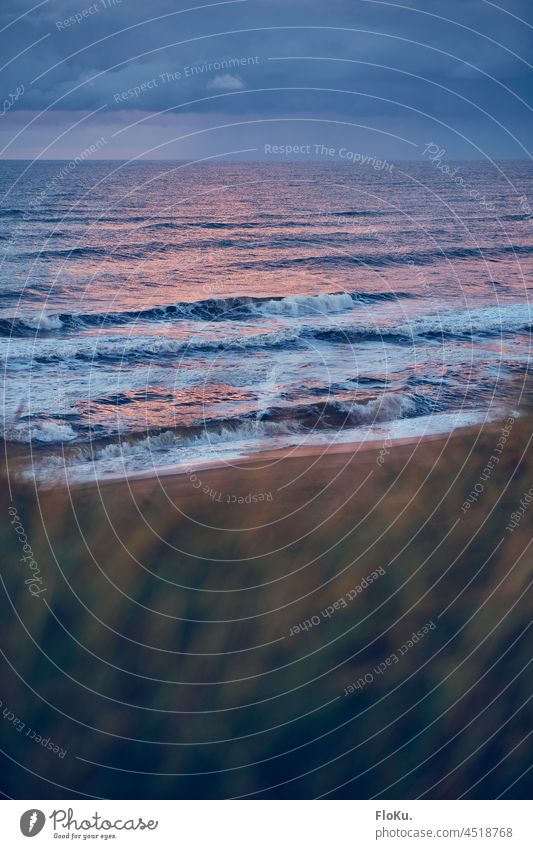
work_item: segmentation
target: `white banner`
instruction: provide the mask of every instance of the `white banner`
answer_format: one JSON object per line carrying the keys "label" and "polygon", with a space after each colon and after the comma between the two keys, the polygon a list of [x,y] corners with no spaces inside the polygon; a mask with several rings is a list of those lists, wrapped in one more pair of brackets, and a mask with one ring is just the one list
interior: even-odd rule
{"label": "white banner", "polygon": [[433,849],[440,847],[505,847],[509,849],[531,849],[532,841],[527,802],[515,801],[222,801],[16,801],[1,802],[0,813],[2,845],[9,849],[21,846],[47,847],[68,844],[127,847],[216,847],[220,849],[298,849],[327,849],[331,847],[365,849],[370,846]]}

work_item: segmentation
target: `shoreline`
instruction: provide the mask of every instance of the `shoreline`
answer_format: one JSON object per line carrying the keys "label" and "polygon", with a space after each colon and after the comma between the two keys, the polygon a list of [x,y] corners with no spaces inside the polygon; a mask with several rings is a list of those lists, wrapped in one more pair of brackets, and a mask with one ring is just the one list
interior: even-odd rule
{"label": "shoreline", "polygon": [[[395,439],[384,448],[384,440],[373,440],[322,445],[300,445],[290,450],[270,449],[246,455],[230,463],[220,460],[207,464],[200,462],[181,467],[171,466],[126,476],[107,477],[100,480],[86,481],[71,485],[72,489],[82,490],[103,489],[107,491],[118,490],[125,485],[131,492],[138,491],[146,494],[157,489],[157,484],[174,498],[194,497],[202,493],[215,502],[224,504],[224,499],[217,499],[213,494],[230,493],[244,497],[249,476],[289,478],[298,481],[307,478],[307,484],[313,486],[313,477],[331,477],[333,481],[349,469],[365,467],[379,469],[392,459],[396,463],[406,458],[414,458],[417,451],[424,453],[426,448],[440,446],[439,454],[451,443],[472,437],[472,445],[497,422],[490,421],[479,427],[467,425],[445,433],[436,433]],[[380,453],[384,460],[379,463]],[[287,486],[286,481],[280,488]]]}
{"label": "shoreline", "polygon": [[[502,414],[497,418],[491,417],[475,423],[470,422],[444,430],[438,429],[433,432],[405,434],[393,437],[385,435],[350,441],[311,442],[243,452],[228,459],[218,458],[206,458],[136,470],[124,473],[119,471],[85,479],[69,478],[61,468],[57,476],[47,481],[35,481],[36,488],[43,491],[58,488],[65,488],[73,490],[110,487],[122,484],[135,485],[141,482],[147,485],[162,480],[176,479],[176,484],[202,472],[204,476],[212,474],[230,476],[244,471],[267,472],[281,464],[296,463],[312,460],[310,468],[323,463],[332,467],[342,467],[342,457],[348,456],[345,465],[357,458],[382,453],[384,461],[393,452],[406,446],[421,446],[426,443],[440,441],[445,442],[475,432],[479,433],[498,422]],[[28,452],[19,443],[4,443],[4,457],[15,478],[25,474],[26,482],[31,479],[31,465],[40,457],[47,458],[46,449],[40,445],[38,451]]]}
{"label": "shoreline", "polygon": [[[439,420],[435,429],[420,429],[420,424],[430,422],[435,416],[420,417],[416,419],[401,419],[377,425],[376,433],[366,438],[342,440],[348,433],[339,431],[331,441],[303,441],[298,444],[267,447],[254,451],[246,449],[227,458],[219,457],[193,459],[189,462],[163,464],[144,469],[112,472],[81,478],[76,477],[74,464],[71,477],[59,463],[57,473],[48,480],[33,477],[32,468],[38,469],[40,460],[49,458],[45,445],[28,452],[24,444],[4,442],[4,456],[6,465],[15,478],[33,482],[38,490],[43,491],[58,488],[77,490],[98,489],[124,484],[134,486],[141,482],[146,486],[159,481],[175,479],[177,488],[180,481],[187,481],[201,472],[204,478],[212,474],[218,476],[238,474],[244,471],[262,473],[286,464],[311,461],[309,469],[322,464],[333,468],[338,467],[351,462],[355,459],[381,454],[383,462],[394,452],[406,446],[420,447],[424,444],[439,441],[444,443],[471,434],[479,434],[503,420],[507,414],[503,409],[496,412],[485,411],[482,418],[479,411],[465,417],[464,423],[454,424],[457,413],[447,414]],[[416,432],[408,432],[415,421],[418,425]],[[376,457],[375,465],[381,465]]]}

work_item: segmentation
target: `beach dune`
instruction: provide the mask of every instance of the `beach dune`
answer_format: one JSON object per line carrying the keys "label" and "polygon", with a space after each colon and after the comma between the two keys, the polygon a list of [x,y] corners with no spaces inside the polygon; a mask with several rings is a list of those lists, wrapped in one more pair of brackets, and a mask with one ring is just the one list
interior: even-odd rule
{"label": "beach dune", "polygon": [[[532,419],[526,415],[447,437],[419,442],[300,454],[290,457],[257,455],[235,467],[189,470],[186,474],[39,491],[10,477],[12,495],[3,487],[5,584],[1,611],[7,634],[2,666],[10,713],[66,754],[60,756],[21,733],[8,734],[6,753],[22,765],[10,771],[5,790],[16,797],[64,798],[66,791],[115,798],[337,797],[432,798],[523,796],[526,791],[529,653],[525,639],[530,622],[530,515],[520,505],[533,480],[529,446]],[[21,532],[32,553],[25,562]]]}

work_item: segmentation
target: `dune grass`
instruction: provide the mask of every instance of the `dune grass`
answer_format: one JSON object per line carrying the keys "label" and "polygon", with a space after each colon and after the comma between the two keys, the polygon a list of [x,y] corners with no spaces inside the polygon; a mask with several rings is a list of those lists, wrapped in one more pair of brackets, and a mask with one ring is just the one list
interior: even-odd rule
{"label": "dune grass", "polygon": [[110,798],[311,798],[328,794],[333,798],[466,798],[524,797],[529,776],[531,716],[531,508],[517,512],[533,482],[533,464],[529,447],[533,420],[529,414],[444,440],[318,457],[298,457],[165,478],[42,491],[12,479],[2,490],[2,625],[3,792],[18,798],[60,798],[85,795]]}

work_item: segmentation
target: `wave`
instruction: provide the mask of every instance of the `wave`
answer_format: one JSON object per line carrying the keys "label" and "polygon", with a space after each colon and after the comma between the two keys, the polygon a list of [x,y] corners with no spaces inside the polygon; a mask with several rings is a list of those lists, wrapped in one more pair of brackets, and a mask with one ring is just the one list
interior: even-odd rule
{"label": "wave", "polygon": [[6,318],[0,318],[0,336],[18,337],[31,336],[37,333],[42,332],[48,333],[54,331],[61,330],[64,325],[59,315],[41,313],[34,316],[27,316],[23,318],[12,317]]}
{"label": "wave", "polygon": [[[87,245],[72,247],[44,247],[18,254],[24,259],[51,260],[101,259],[106,261],[135,259],[144,260],[156,256],[187,252],[192,250],[201,251],[205,250],[241,248],[245,247],[252,251],[266,250],[271,251],[284,251],[290,248],[301,248],[305,245],[315,246],[346,243],[353,238],[353,234],[335,229],[321,233],[303,234],[299,232],[282,234],[269,233],[252,237],[243,235],[238,227],[234,233],[220,233],[218,237],[195,234],[190,239],[181,238],[178,242],[160,241],[133,241],[129,235],[128,240],[103,247],[99,245]],[[166,222],[146,226],[155,236],[160,229],[180,229],[179,225]],[[64,231],[57,230],[49,233],[46,240],[48,244],[54,240],[64,240],[69,238],[69,234]]]}
{"label": "wave", "polygon": [[255,310],[264,315],[309,316],[316,316],[350,310],[357,304],[369,305],[373,303],[395,301],[404,298],[411,298],[416,296],[406,292],[390,292],[374,293],[354,292],[352,293],[338,293],[319,295],[300,295],[270,299],[256,305]]}
{"label": "wave", "polygon": [[[63,344],[56,342],[48,347],[31,348],[32,364],[50,364],[64,362],[87,362],[94,363],[101,361],[127,363],[131,361],[138,361],[173,358],[206,353],[215,353],[224,351],[237,353],[252,350],[286,350],[300,343],[301,331],[288,331],[266,332],[245,336],[235,334],[213,339],[202,339],[200,335],[184,340],[142,336],[125,338],[116,336],[104,338],[94,337],[82,341],[72,340],[74,344]],[[16,359],[17,353],[15,349],[5,359],[9,362],[11,358]],[[27,353],[22,352],[24,359]]]}
{"label": "wave", "polygon": [[2,432],[2,438],[9,442],[20,443],[32,443],[52,445],[53,444],[61,444],[74,441],[78,438],[78,432],[69,424],[48,419],[40,422],[32,423],[31,424],[23,421],[13,425],[5,427]]}
{"label": "wave", "polygon": [[[38,422],[20,422],[2,434],[6,440],[19,443],[58,444],[88,441],[75,456],[96,460],[106,460],[165,451],[240,441],[258,440],[295,434],[307,434],[317,431],[337,431],[342,429],[393,421],[404,418],[412,418],[441,410],[441,404],[430,398],[417,393],[397,391],[384,393],[365,402],[347,399],[271,407],[225,419],[204,420],[200,423],[154,433],[129,434],[127,438],[114,437],[102,445],[102,434],[92,433],[85,425],[77,429],[67,422],[48,419]],[[99,437],[94,445],[90,441],[91,435]]]}
{"label": "wave", "polygon": [[533,253],[533,246],[525,245],[508,245],[500,247],[460,247],[430,251],[402,251],[382,253],[378,252],[354,254],[349,252],[298,257],[282,259],[247,261],[233,264],[230,268],[249,271],[289,269],[295,267],[310,267],[314,269],[324,267],[340,268],[356,266],[379,267],[391,267],[406,264],[420,266],[427,266],[438,262],[474,258],[482,260],[495,260],[509,256],[529,255]]}
{"label": "wave", "polygon": [[316,341],[337,344],[347,344],[351,345],[379,341],[404,345],[413,343],[415,334],[407,329],[391,327],[374,328],[370,327],[351,327],[347,326],[342,328],[327,327],[323,328],[313,328],[305,331],[305,336]]}
{"label": "wave", "polygon": [[320,341],[351,344],[369,341],[377,341],[394,342],[400,344],[413,344],[417,338],[421,340],[446,339],[469,340],[475,337],[496,337],[502,334],[513,333],[531,333],[533,322],[528,302],[495,307],[478,308],[459,312],[450,311],[414,318],[409,323],[367,326],[323,327],[310,329],[305,333]]}
{"label": "wave", "polygon": [[142,247],[126,245],[122,246],[104,247],[91,246],[88,245],[69,248],[45,249],[27,252],[20,255],[25,258],[42,260],[49,259],[106,258],[110,260],[123,259],[143,259],[147,254],[156,250],[165,249],[166,245],[158,246],[143,245]]}
{"label": "wave", "polygon": [[380,217],[389,215],[390,213],[385,211],[369,210],[347,210],[345,211],[339,211],[324,213],[321,214],[323,215],[335,217]]}
{"label": "wave", "polygon": [[530,311],[530,303],[507,304],[497,307],[485,307],[457,312],[449,311],[421,317],[414,320],[409,324],[399,325],[396,329],[402,335],[410,334],[423,338],[445,338],[470,339],[474,336],[483,337],[496,337],[502,334],[511,333],[531,333],[533,318]]}
{"label": "wave", "polygon": [[19,218],[24,216],[25,214],[24,210],[17,208],[7,208],[3,207],[5,208],[0,208],[0,217],[5,218]]}
{"label": "wave", "polygon": [[321,315],[353,309],[358,303],[362,305],[416,297],[408,292],[387,292],[381,293],[363,292],[341,293],[311,295],[297,295],[285,297],[258,297],[248,296],[206,299],[194,302],[183,302],[149,308],[144,310],[101,313],[72,314],[68,313],[50,314],[43,313],[32,316],[0,318],[0,336],[33,336],[37,333],[47,333],[60,330],[80,330],[94,327],[120,325],[138,321],[166,321],[178,319],[204,321],[223,321],[281,315],[290,316]]}
{"label": "wave", "polygon": [[380,395],[363,403],[354,399],[333,399],[326,401],[289,407],[273,407],[261,412],[258,416],[263,423],[283,423],[294,420],[300,428],[313,429],[317,427],[333,428],[378,423],[424,415],[438,409],[438,404],[434,399],[413,393],[385,392]]}
{"label": "wave", "polygon": [[500,307],[490,307],[467,311],[442,313],[414,318],[409,322],[400,324],[387,323],[361,324],[340,326],[308,323],[304,320],[272,331],[258,328],[258,332],[243,334],[237,329],[222,336],[206,338],[201,329],[185,338],[173,338],[147,335],[66,337],[52,341],[43,339],[37,346],[12,341],[3,359],[6,365],[21,358],[31,364],[76,361],[96,362],[100,361],[129,362],[190,356],[211,352],[238,353],[245,351],[280,350],[309,347],[309,343],[319,342],[350,345],[371,342],[386,344],[415,345],[425,341],[462,340],[470,341],[475,337],[498,337],[503,334],[532,333],[532,323],[528,304],[514,304]]}

